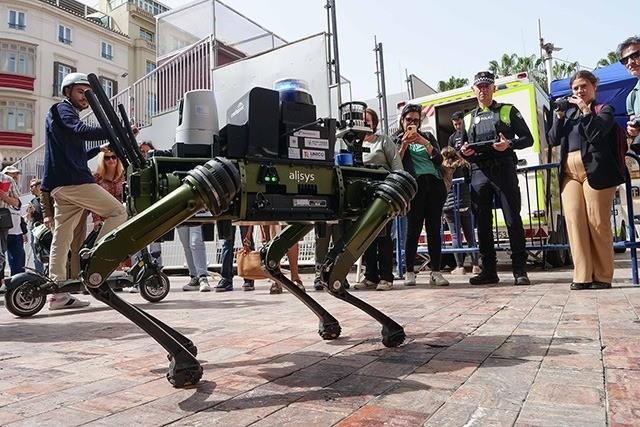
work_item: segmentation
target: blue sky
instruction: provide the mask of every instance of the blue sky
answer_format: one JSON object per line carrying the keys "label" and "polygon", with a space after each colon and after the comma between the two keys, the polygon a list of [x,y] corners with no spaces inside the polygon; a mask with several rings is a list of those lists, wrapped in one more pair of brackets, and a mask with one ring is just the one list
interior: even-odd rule
{"label": "blue sky", "polygon": [[[387,92],[394,93],[404,89],[405,68],[433,86],[440,80],[453,76],[471,78],[476,71],[486,68],[489,61],[500,57],[503,53],[538,54],[538,18],[542,19],[542,29],[545,39],[564,49],[556,54],[558,58],[575,61],[591,68],[622,40],[630,35],[640,33],[640,2],[636,0],[585,0],[578,2],[555,0],[526,1],[498,0],[473,1],[467,0],[450,1],[434,0],[411,1],[393,1],[337,0],[338,28],[342,74],[351,80],[355,100],[373,98],[377,89],[375,77],[374,35],[384,45]],[[326,28],[325,0],[223,0],[223,2],[289,41],[322,31]],[[173,7],[189,3],[184,0],[166,0],[162,2]],[[93,0],[83,0],[90,4]]]}

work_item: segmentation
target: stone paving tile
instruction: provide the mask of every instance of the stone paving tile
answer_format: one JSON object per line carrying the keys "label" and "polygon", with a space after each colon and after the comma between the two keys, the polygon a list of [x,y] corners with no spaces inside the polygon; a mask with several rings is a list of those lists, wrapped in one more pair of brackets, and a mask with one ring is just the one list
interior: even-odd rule
{"label": "stone paving tile", "polygon": [[[640,309],[640,294],[637,289],[615,287],[606,291],[569,292],[566,272],[532,272],[533,287],[513,287],[506,272],[502,286],[479,288],[469,287],[465,278],[454,278],[447,290],[424,286],[387,293],[361,292],[357,294],[406,326],[407,342],[399,348],[385,348],[380,341],[380,326],[361,312],[323,292],[311,295],[341,321],[343,335],[335,341],[323,341],[317,334],[317,319],[291,295],[269,295],[266,282],[258,281],[255,293],[200,294],[179,292],[185,278],[171,277],[173,290],[162,304],[143,303],[137,295],[121,295],[189,336],[199,348],[199,358],[205,370],[200,385],[184,390],[172,388],[164,377],[168,364],[163,349],[123,317],[95,301],[89,310],[50,313],[45,311],[31,319],[15,319],[0,306],[0,425],[175,425],[182,426],[305,425],[577,425],[640,425],[640,324],[636,314]],[[629,274],[627,269],[615,274],[617,278]],[[311,284],[312,276],[305,274],[303,281]]]}
{"label": "stone paving tile", "polygon": [[428,427],[457,426],[486,426],[505,427],[513,425],[518,415],[518,412],[501,409],[481,407],[470,405],[465,405],[448,402],[437,411],[423,426]]}

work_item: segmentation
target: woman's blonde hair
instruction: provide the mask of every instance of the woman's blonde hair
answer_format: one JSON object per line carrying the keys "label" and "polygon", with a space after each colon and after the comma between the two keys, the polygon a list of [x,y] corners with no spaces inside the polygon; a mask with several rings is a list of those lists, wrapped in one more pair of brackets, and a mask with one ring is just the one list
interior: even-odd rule
{"label": "woman's blonde hair", "polygon": [[[106,169],[105,154],[114,155],[116,153],[110,151],[105,152],[100,152],[98,156],[98,162],[97,167],[95,172],[95,176],[100,179],[104,179],[106,173]],[[116,158],[116,172],[115,176],[114,181],[118,181],[124,178],[125,171],[122,163],[120,159]]]}

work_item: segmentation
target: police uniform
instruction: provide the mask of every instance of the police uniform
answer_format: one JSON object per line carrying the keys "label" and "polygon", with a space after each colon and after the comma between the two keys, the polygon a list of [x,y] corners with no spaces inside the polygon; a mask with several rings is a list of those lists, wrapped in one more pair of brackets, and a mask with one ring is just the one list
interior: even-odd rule
{"label": "police uniform", "polygon": [[[518,284],[529,284],[526,275],[526,258],[524,230],[520,214],[521,204],[521,197],[516,170],[517,157],[514,150],[530,147],[533,143],[533,137],[520,112],[512,104],[503,104],[493,101],[489,107],[485,108],[478,107],[470,112],[464,119],[468,124],[468,133],[469,143],[489,141],[498,142],[501,132],[509,141],[509,147],[501,152],[490,147],[486,151],[478,152],[466,159],[472,163],[471,180],[471,199],[476,216],[480,254],[483,261],[483,278],[496,276],[496,252],[494,246],[493,221],[494,195],[502,209],[509,236],[513,272]],[[476,74],[475,83],[493,83],[493,74],[486,72]]]}

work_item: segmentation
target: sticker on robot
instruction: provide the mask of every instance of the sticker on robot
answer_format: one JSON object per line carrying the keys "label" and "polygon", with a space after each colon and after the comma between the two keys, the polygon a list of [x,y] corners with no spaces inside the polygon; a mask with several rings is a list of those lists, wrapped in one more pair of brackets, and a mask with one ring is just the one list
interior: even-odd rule
{"label": "sticker on robot", "polygon": [[314,160],[326,160],[326,155],[324,151],[314,150],[307,150],[303,149],[302,152],[302,157],[303,159]]}
{"label": "sticker on robot", "polygon": [[320,138],[320,131],[306,130],[300,130],[292,134],[295,136],[309,138]]}
{"label": "sticker on robot", "polygon": [[288,157],[291,159],[300,159],[300,149],[298,148],[292,148],[290,147],[288,151]]}
{"label": "sticker on robot", "polygon": [[309,148],[322,149],[329,149],[329,143],[328,139],[306,138],[304,141],[305,147]]}
{"label": "sticker on robot", "polygon": [[323,208],[327,206],[327,201],[325,200],[309,199],[293,199],[293,206],[296,207],[318,207]]}
{"label": "sticker on robot", "polygon": [[195,114],[196,116],[207,117],[210,115],[210,111],[209,106],[205,105],[196,105],[195,108]]}
{"label": "sticker on robot", "polygon": [[298,141],[298,137],[292,136],[290,136],[289,139],[289,146],[291,147],[298,148],[299,146]]}

